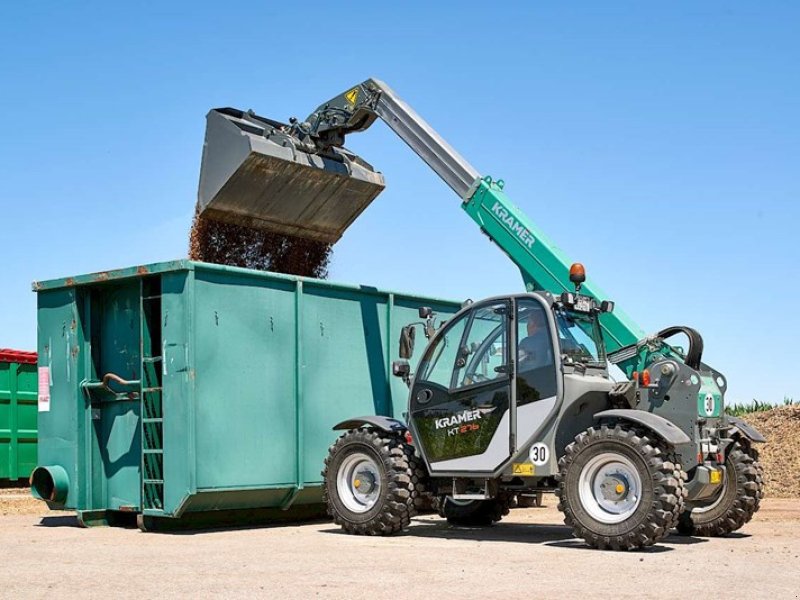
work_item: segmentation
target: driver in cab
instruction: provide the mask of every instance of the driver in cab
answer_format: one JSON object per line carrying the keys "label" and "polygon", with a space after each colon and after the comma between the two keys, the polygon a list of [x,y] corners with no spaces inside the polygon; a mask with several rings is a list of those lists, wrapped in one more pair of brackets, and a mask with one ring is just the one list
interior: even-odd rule
{"label": "driver in cab", "polygon": [[518,347],[518,359],[520,369],[526,371],[540,368],[552,363],[552,345],[548,334],[545,314],[544,310],[531,310],[526,320],[527,336],[520,340]]}

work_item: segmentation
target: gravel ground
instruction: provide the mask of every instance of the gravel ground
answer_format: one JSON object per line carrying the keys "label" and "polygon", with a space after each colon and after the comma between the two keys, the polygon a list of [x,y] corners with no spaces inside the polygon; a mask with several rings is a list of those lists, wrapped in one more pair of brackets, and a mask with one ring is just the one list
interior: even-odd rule
{"label": "gravel ground", "polygon": [[488,529],[452,528],[436,516],[417,517],[408,534],[389,538],[354,537],[343,534],[328,521],[299,525],[170,534],[146,534],[134,529],[102,528],[79,530],[71,514],[45,512],[39,505],[0,518],[0,543],[5,555],[0,564],[0,598],[78,597],[94,598],[193,597],[350,598],[360,594],[375,598],[541,598],[664,598],[728,596],[738,589],[749,598],[800,598],[800,500],[765,500],[753,521],[731,537],[714,539],[673,537],[645,552],[615,553],[592,550],[570,536],[551,497],[546,497],[546,509],[515,509],[503,523]]}
{"label": "gravel ground", "polygon": [[183,533],[144,534],[134,529],[104,528],[79,529],[72,513],[50,512],[24,488],[0,488],[0,598],[84,597],[88,598],[195,597],[243,596],[293,598],[348,598],[363,592],[373,597],[430,598],[433,593],[455,598],[579,597],[654,598],[704,595],[713,597],[720,584],[714,565],[718,563],[726,591],[746,590],[749,598],[800,598],[800,449],[800,407],[788,407],[744,417],[766,435],[771,442],[758,446],[767,475],[767,497],[752,522],[728,538],[707,539],[672,536],[663,543],[643,552],[613,553],[592,550],[570,536],[550,496],[544,509],[517,509],[499,525],[488,529],[452,528],[435,516],[418,517],[408,534],[391,538],[366,538],[343,535],[330,522]]}
{"label": "gravel ground", "polygon": [[[4,517],[10,515],[29,514],[43,514],[47,512],[45,507],[43,512],[43,503],[34,499],[31,495],[29,488],[0,488],[0,517]],[[2,528],[2,521],[0,521],[0,531]]]}

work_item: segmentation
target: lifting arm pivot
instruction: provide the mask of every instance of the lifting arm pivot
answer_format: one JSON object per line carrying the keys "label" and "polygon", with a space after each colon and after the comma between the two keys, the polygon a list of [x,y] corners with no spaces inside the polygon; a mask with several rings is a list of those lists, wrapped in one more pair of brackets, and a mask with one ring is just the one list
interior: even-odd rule
{"label": "lifting arm pivot", "polygon": [[380,118],[462,198],[479,176],[478,172],[386,84],[378,80],[369,79],[317,108],[302,124],[296,125],[295,135],[308,135],[323,152],[329,146],[342,147],[346,134],[366,130],[376,119]]}

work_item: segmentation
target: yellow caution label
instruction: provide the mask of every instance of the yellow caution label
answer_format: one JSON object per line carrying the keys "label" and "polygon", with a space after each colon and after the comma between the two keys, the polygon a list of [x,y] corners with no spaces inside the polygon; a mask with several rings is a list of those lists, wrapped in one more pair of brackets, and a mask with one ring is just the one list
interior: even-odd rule
{"label": "yellow caution label", "polygon": [[512,463],[512,474],[516,475],[525,476],[533,476],[535,471],[534,469],[534,465],[530,463]]}
{"label": "yellow caution label", "polygon": [[354,105],[356,103],[359,93],[359,87],[355,87],[345,94],[345,98],[349,103]]}
{"label": "yellow caution label", "polygon": [[719,470],[712,470],[710,473],[710,483],[714,484],[718,484],[721,483],[722,479],[722,472]]}

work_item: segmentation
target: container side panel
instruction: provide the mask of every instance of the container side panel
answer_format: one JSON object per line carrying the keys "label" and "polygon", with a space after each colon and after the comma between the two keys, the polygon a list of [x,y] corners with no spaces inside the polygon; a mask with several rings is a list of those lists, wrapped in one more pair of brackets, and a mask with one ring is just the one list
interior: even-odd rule
{"label": "container side panel", "polygon": [[138,379],[141,365],[140,344],[140,316],[139,281],[132,281],[124,284],[97,286],[94,295],[96,302],[95,308],[99,308],[100,327],[93,342],[98,345],[99,357],[99,371],[104,374],[111,372],[124,378],[134,380]]}
{"label": "container side panel", "polygon": [[307,285],[303,299],[301,346],[302,350],[301,374],[302,384],[304,478],[306,483],[320,482],[324,459],[330,445],[340,433],[331,430],[335,424],[353,416],[379,414],[391,416],[392,407],[389,395],[389,375],[387,357],[386,329],[388,296],[371,292],[344,291]]}
{"label": "container side panel", "polygon": [[[100,441],[100,449],[107,488],[107,509],[137,509],[141,507],[141,401],[139,395],[131,396],[121,393],[96,398],[92,405],[100,409],[100,418],[92,421],[95,433]],[[101,377],[111,372],[127,380],[139,380],[141,367],[140,340],[140,284],[135,280],[113,285],[97,286],[94,296],[93,315],[97,320],[93,329],[92,344],[97,361],[97,372]]]}
{"label": "container side panel", "polygon": [[27,479],[36,465],[37,455],[37,365],[12,362],[8,363],[0,362],[0,479]]}
{"label": "container side panel", "polygon": [[21,438],[32,439],[36,440],[37,418],[37,369],[35,364],[21,364],[18,366],[17,381],[17,395],[19,410],[18,425]]}
{"label": "container side panel", "polygon": [[0,479],[7,479],[13,477],[12,473],[13,469],[12,446],[15,442],[15,434],[16,424],[12,422],[12,400],[14,383],[11,378],[16,378],[16,364],[0,362]]}
{"label": "container side panel", "polygon": [[46,374],[42,380],[45,387],[39,387],[38,394],[50,400],[41,406],[47,410],[38,414],[38,432],[39,438],[38,465],[64,467],[69,479],[69,486],[65,506],[71,508],[78,508],[83,495],[82,489],[85,485],[79,465],[79,447],[84,415],[84,400],[78,394],[80,372],[77,368],[79,329],[77,325],[79,317],[73,289],[60,289],[39,292],[37,313],[38,333],[38,367]]}
{"label": "container side panel", "polygon": [[194,396],[195,377],[191,358],[192,320],[191,286],[190,271],[163,274],[161,284],[162,301],[161,330],[164,360],[162,368],[163,396],[164,512],[173,515],[180,507],[185,498],[195,491],[194,473],[193,437],[194,431],[192,403]]}
{"label": "container side panel", "polygon": [[12,465],[15,461],[12,456],[12,446],[16,442],[15,436],[16,424],[12,422],[12,413],[14,409],[12,400],[14,381],[16,377],[16,364],[0,362],[0,479],[7,479],[13,477],[12,473],[16,468]]}
{"label": "container side panel", "polygon": [[197,377],[195,385],[197,488],[240,487],[273,485],[294,482],[296,469],[295,438],[295,320],[294,316],[295,284],[290,281],[265,280],[235,273],[196,270],[194,283],[195,303],[194,321],[196,345],[194,352]]}

